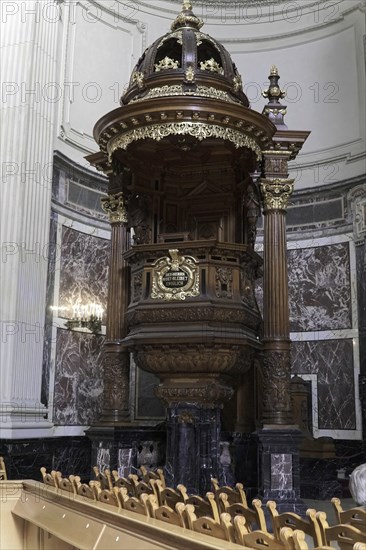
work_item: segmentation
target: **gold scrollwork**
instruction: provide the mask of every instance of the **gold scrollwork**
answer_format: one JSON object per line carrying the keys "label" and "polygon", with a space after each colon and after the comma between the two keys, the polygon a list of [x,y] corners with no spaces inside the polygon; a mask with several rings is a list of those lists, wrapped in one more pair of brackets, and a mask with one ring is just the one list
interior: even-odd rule
{"label": "gold scrollwork", "polygon": [[122,192],[112,195],[110,195],[106,198],[101,199],[101,204],[103,209],[108,216],[111,224],[120,223],[127,223],[128,219],[127,210],[125,204],[124,196]]}
{"label": "gold scrollwork", "polygon": [[195,122],[178,122],[155,124],[146,127],[136,128],[129,131],[111,140],[108,146],[109,155],[110,159],[115,150],[121,149],[126,149],[133,142],[150,138],[156,141],[161,141],[162,139],[171,135],[189,135],[196,138],[200,141],[210,138],[214,138],[226,140],[232,142],[237,149],[241,147],[248,148],[255,152],[258,160],[260,160],[262,156],[261,150],[256,141],[252,138],[235,129],[209,124],[205,122]]}
{"label": "gold scrollwork", "polygon": [[174,60],[166,56],[165,58],[160,61],[158,62],[160,63],[155,64],[155,72],[158,72],[162,70],[177,69],[179,68],[179,61]]}
{"label": "gold scrollwork", "polygon": [[235,92],[238,92],[240,90],[242,90],[243,84],[241,75],[237,74],[233,79],[233,88]]}
{"label": "gold scrollwork", "polygon": [[272,180],[268,179],[261,179],[260,185],[264,206],[264,211],[275,210],[286,210],[290,198],[294,190],[294,179],[281,179],[277,178]]}
{"label": "gold scrollwork", "polygon": [[173,33],[170,33],[164,37],[162,39],[157,48],[158,49],[162,47],[166,41],[172,39],[172,38],[176,38],[178,44],[183,45],[183,35],[182,31],[177,31]]}
{"label": "gold scrollwork", "polygon": [[279,107],[281,108],[273,108],[265,107],[264,112],[264,114],[272,114],[276,115],[278,113],[285,115],[287,114],[287,108],[282,106]]}
{"label": "gold scrollwork", "polygon": [[195,16],[194,14],[190,15],[189,13],[184,12],[189,10],[184,10],[181,14],[180,13],[172,24],[170,28],[174,31],[180,28],[181,27],[190,27],[195,28],[198,30],[202,27],[204,23],[203,20]]}
{"label": "gold scrollwork", "polygon": [[132,74],[131,81],[132,83],[137,85],[139,89],[142,89],[144,86],[144,75],[142,72],[136,71]]}
{"label": "gold scrollwork", "polygon": [[206,71],[215,72],[222,75],[224,74],[224,72],[223,68],[219,65],[217,61],[216,61],[212,58],[210,58],[210,59],[203,62],[200,62],[200,68],[202,71]]}
{"label": "gold scrollwork", "polygon": [[199,277],[198,262],[193,257],[187,256],[182,256],[177,249],[169,250],[170,257],[163,257],[156,261],[154,265],[151,299],[162,299],[166,301],[180,300],[182,301],[189,297],[195,297],[200,294],[199,285]]}
{"label": "gold scrollwork", "polygon": [[190,66],[186,69],[185,73],[186,81],[189,82],[193,82],[195,78],[195,72],[192,66]]}

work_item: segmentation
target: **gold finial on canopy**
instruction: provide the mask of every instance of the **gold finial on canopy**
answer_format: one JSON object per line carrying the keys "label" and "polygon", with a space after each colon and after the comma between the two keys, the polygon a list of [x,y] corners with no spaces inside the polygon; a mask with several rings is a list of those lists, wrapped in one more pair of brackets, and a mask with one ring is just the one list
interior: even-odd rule
{"label": "gold finial on canopy", "polygon": [[274,64],[271,68],[270,74],[273,75],[278,75],[278,69]]}
{"label": "gold finial on canopy", "polygon": [[177,17],[173,23],[171,28],[174,31],[180,28],[187,27],[193,28],[198,30],[204,25],[203,21],[196,16],[192,11],[192,2],[189,0],[183,0],[182,9],[181,13]]}

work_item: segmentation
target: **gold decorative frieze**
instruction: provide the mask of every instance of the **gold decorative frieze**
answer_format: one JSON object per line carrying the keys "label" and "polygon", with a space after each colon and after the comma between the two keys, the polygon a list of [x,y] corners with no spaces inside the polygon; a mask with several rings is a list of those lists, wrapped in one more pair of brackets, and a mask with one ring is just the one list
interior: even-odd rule
{"label": "gold decorative frieze", "polygon": [[155,72],[158,72],[164,70],[178,69],[179,67],[179,61],[174,60],[166,56],[166,57],[162,59],[159,63],[155,64]]}
{"label": "gold decorative frieze", "polygon": [[110,195],[106,198],[101,199],[101,204],[103,209],[108,216],[111,224],[122,223],[127,223],[128,219],[124,196],[122,192],[112,195]]}
{"label": "gold decorative frieze", "polygon": [[187,256],[182,256],[177,249],[169,250],[170,257],[165,257],[161,258],[154,263],[152,282],[152,287],[151,298],[156,299],[161,299],[167,301],[180,300],[184,300],[188,297],[195,297],[200,294],[199,285],[199,277],[198,262],[193,257]]}
{"label": "gold decorative frieze", "polygon": [[294,190],[294,179],[278,179],[261,179],[260,185],[264,206],[264,211],[275,210],[286,210],[290,198]]}
{"label": "gold decorative frieze", "polygon": [[[292,154],[292,152],[286,149],[275,150],[271,149],[272,150],[265,150],[262,152],[264,156],[269,155],[267,156],[277,155],[285,157],[290,157]],[[280,147],[282,146],[279,144],[276,144],[277,147],[277,145]]]}
{"label": "gold decorative frieze", "polygon": [[136,103],[160,97],[183,96],[206,97],[206,98],[217,99],[231,103],[238,103],[231,98],[230,97],[227,92],[213,87],[199,86],[194,90],[184,90],[182,85],[164,85],[164,86],[153,88],[142,98],[133,98],[130,103]]}
{"label": "gold decorative frieze", "polygon": [[210,138],[214,138],[226,140],[234,143],[236,148],[248,148],[255,152],[258,160],[262,157],[261,149],[253,138],[235,129],[211,124],[204,122],[193,121],[191,122],[169,122],[157,124],[153,124],[147,127],[142,127],[133,129],[115,138],[109,142],[108,146],[109,158],[118,149],[126,149],[133,142],[146,139],[152,139],[156,141],[160,141],[165,138],[172,135],[189,135],[196,138],[200,141]]}
{"label": "gold decorative frieze", "polygon": [[265,156],[265,174],[268,176],[272,175],[279,177],[288,177],[288,157],[269,156]]}
{"label": "gold decorative frieze", "polygon": [[186,387],[179,385],[173,386],[172,384],[168,385],[160,384],[156,389],[156,395],[162,399],[169,407],[173,404],[182,402],[199,403],[206,409],[219,405],[226,401],[231,399],[234,393],[233,389],[215,380],[209,383],[204,384],[200,384],[196,386],[187,385]]}

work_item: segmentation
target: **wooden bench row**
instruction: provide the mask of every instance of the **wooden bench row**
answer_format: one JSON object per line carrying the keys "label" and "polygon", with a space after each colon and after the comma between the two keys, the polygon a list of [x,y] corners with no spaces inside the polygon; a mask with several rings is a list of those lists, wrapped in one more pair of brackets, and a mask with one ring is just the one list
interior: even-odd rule
{"label": "wooden bench row", "polygon": [[366,537],[366,511],[358,508],[343,512],[339,499],[332,499],[337,515],[339,524],[330,526],[325,513],[309,508],[305,519],[294,513],[278,513],[275,501],[268,501],[267,506],[272,524],[272,532],[268,532],[261,500],[253,499],[252,508],[248,506],[244,490],[241,484],[237,484],[235,489],[228,487],[219,487],[216,480],[212,480],[214,492],[208,492],[205,498],[193,495],[189,496],[185,487],[181,484],[175,489],[167,487],[162,471],[152,472],[142,472],[142,478],[132,474],[126,478],[119,478],[117,472],[110,473],[107,469],[102,475],[95,467],[96,480],[83,485],[78,476],[63,478],[59,472],[48,473],[41,468],[44,483],[72,493],[122,509],[138,513],[174,525],[252,548],[307,550],[306,534],[312,539],[315,548],[327,548],[335,540],[341,550],[349,550],[357,546],[357,550],[366,550],[362,546]]}

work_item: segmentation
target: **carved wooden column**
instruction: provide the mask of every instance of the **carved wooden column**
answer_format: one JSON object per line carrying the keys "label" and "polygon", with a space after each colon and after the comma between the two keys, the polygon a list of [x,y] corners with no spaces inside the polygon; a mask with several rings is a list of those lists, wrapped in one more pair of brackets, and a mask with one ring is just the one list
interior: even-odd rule
{"label": "carved wooden column", "polygon": [[130,368],[129,353],[123,349],[121,342],[126,334],[126,310],[128,305],[129,287],[129,280],[128,267],[123,259],[123,253],[129,249],[129,232],[127,228],[127,213],[124,195],[121,191],[110,195],[102,201],[103,208],[108,215],[111,226],[111,254],[109,270],[108,302],[105,351],[103,360],[104,374],[103,408],[101,421],[108,423],[117,423],[129,421],[129,382]]}
{"label": "carved wooden column", "polygon": [[264,225],[264,307],[262,379],[263,405],[262,422],[263,428],[259,433],[261,461],[261,477],[260,484],[264,500],[281,500],[281,510],[300,512],[304,511],[300,496],[299,444],[302,434],[293,423],[291,416],[291,364],[289,330],[288,285],[286,247],[286,208],[294,187],[294,181],[288,178],[287,166],[290,153],[286,151],[269,151],[264,153],[264,177],[260,184],[263,203]]}
{"label": "carved wooden column", "polygon": [[301,512],[306,511],[300,497],[300,479],[299,446],[302,435],[298,427],[294,425],[291,412],[291,350],[289,318],[287,257],[286,234],[286,212],[289,201],[294,189],[294,180],[289,178],[288,161],[294,159],[310,132],[288,130],[283,119],[287,109],[279,101],[286,95],[280,88],[278,82],[280,78],[276,67],[272,67],[269,79],[271,86],[262,94],[270,100],[263,112],[278,128],[273,140],[273,145],[269,150],[263,151],[262,177],[260,183],[264,220],[264,282],[262,386],[263,405],[262,420],[262,429],[258,434],[260,445],[261,467],[260,485],[264,500],[272,499],[278,501],[281,510]]}
{"label": "carved wooden column", "polygon": [[[287,258],[286,249],[286,208],[294,187],[294,181],[286,178],[287,174],[283,173],[284,178],[265,178],[261,180],[261,189],[263,201],[264,225],[264,314],[263,337],[264,348],[263,371],[263,423],[270,425],[287,425],[291,423],[290,406],[290,393],[291,371],[289,325],[288,290]],[[284,173],[287,166],[286,154],[279,156],[269,153],[265,153],[266,174],[273,172],[273,166],[282,165]]]}

